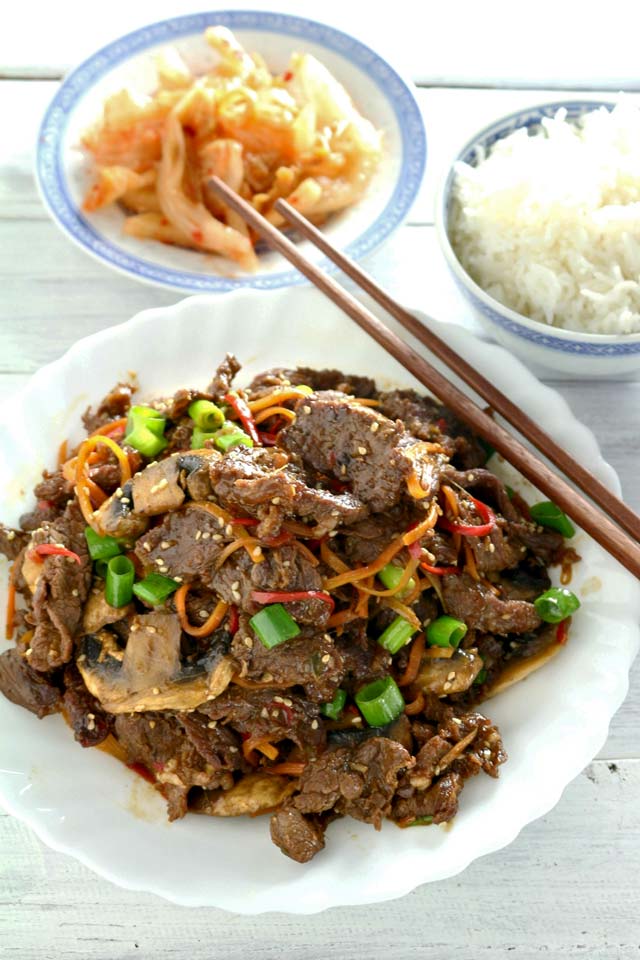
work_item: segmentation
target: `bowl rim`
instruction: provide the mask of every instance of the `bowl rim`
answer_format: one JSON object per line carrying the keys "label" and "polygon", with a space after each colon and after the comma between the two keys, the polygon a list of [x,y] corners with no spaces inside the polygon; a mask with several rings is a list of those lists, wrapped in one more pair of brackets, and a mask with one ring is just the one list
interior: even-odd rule
{"label": "bowl rim", "polygon": [[459,148],[442,176],[436,193],[435,212],[435,227],[441,250],[449,267],[462,285],[487,308],[512,323],[526,328],[536,333],[567,342],[583,342],[596,345],[617,344],[640,344],[640,332],[627,334],[607,334],[578,331],[552,326],[526,316],[500,302],[482,289],[463,267],[452,246],[448,231],[447,210],[454,180],[455,166],[472,149],[476,147],[491,134],[499,132],[498,140],[507,135],[507,127],[514,127],[509,132],[524,127],[526,123],[515,123],[530,114],[539,113],[548,117],[561,108],[579,108],[584,112],[590,112],[601,107],[613,109],[617,102],[608,96],[601,99],[575,98],[542,102],[518,109],[500,117],[480,129]]}
{"label": "bowl rim", "polygon": [[[151,22],[120,36],[92,53],[68,73],[47,107],[38,130],[34,166],[35,178],[40,198],[54,222],[67,238],[104,265],[139,281],[189,294],[220,292],[247,287],[274,289],[292,285],[306,285],[308,281],[287,265],[272,274],[258,273],[235,277],[166,266],[130,252],[101,233],[84,215],[69,193],[65,169],[64,141],[70,117],[83,96],[101,79],[127,62],[144,55],[153,47],[163,43],[170,44],[200,33],[214,22],[219,22],[233,30],[252,30],[315,42],[341,57],[352,67],[365,73],[388,102],[399,129],[402,164],[391,186],[388,201],[375,219],[367,224],[344,249],[355,259],[368,255],[385,242],[405,220],[420,191],[427,160],[427,140],[424,122],[411,81],[383,57],[356,37],[318,20],[295,15],[250,9],[212,9]],[[339,269],[323,256],[318,262],[326,271]]]}

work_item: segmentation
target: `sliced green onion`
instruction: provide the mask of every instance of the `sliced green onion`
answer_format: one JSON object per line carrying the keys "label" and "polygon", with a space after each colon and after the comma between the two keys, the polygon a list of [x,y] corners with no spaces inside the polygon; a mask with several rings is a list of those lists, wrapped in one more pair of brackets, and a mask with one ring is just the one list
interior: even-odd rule
{"label": "sliced green onion", "polygon": [[355,696],[356,703],[368,724],[374,727],[386,725],[399,717],[405,709],[405,701],[394,679],[390,676],[386,676],[371,683],[360,689]]}
{"label": "sliced green onion", "polygon": [[249,447],[253,447],[253,442],[251,438],[234,423],[226,421],[222,429],[215,435],[215,443],[216,447],[224,452],[237,445],[243,445]]}
{"label": "sliced green onion", "polygon": [[107,560],[118,555],[122,552],[121,546],[117,540],[110,536],[99,536],[91,527],[87,526],[84,531],[90,556],[93,561],[102,560]]}
{"label": "sliced green onion", "polygon": [[146,426],[155,436],[163,436],[166,423],[166,418],[158,411],[150,407],[137,405],[130,408],[128,416],[127,427],[127,432],[131,432],[136,426]]}
{"label": "sliced green onion", "polygon": [[161,604],[173,593],[177,590],[180,585],[179,582],[171,578],[158,574],[152,573],[147,576],[133,585],[133,593],[140,599],[146,603],[153,606]]}
{"label": "sliced green onion", "polygon": [[200,399],[191,403],[188,409],[188,414],[194,421],[197,427],[207,431],[213,431],[223,426],[225,418],[222,410],[211,401],[204,399]]}
{"label": "sliced green onion", "polygon": [[346,702],[347,696],[346,691],[342,689],[338,689],[332,701],[322,704],[320,708],[321,713],[332,720],[338,720],[342,712]]}
{"label": "sliced green onion", "polygon": [[215,439],[217,435],[215,432],[207,432],[196,426],[193,431],[191,441],[191,449],[203,449],[206,440]]}
{"label": "sliced green onion", "polygon": [[300,634],[300,628],[281,603],[277,603],[264,607],[250,619],[250,624],[265,648],[270,649]]}
{"label": "sliced green onion", "polygon": [[580,601],[571,591],[561,588],[551,588],[534,600],[534,607],[542,620],[549,623],[558,623],[570,616],[580,607]]}
{"label": "sliced green onion", "polygon": [[[376,575],[387,589],[396,589],[404,573],[404,569],[396,564],[389,563]],[[399,598],[409,594],[415,587],[415,580],[410,578],[405,588],[398,594]]]}
{"label": "sliced green onion", "polygon": [[564,538],[572,538],[575,534],[575,528],[569,519],[563,511],[550,501],[545,501],[532,505],[529,509],[532,520],[541,526],[556,530],[561,533]]}
{"label": "sliced green onion", "polygon": [[424,816],[416,817],[411,823],[406,826],[412,827],[417,826],[428,825],[432,824],[434,819],[432,815],[426,815]]}
{"label": "sliced green onion", "polygon": [[415,632],[417,628],[401,617],[396,617],[378,638],[377,643],[391,654],[396,654],[402,647],[406,645]]}
{"label": "sliced green onion", "polygon": [[510,486],[507,484],[504,485],[506,493],[509,499],[512,500],[515,494],[515,490]]}
{"label": "sliced green onion", "polygon": [[484,666],[479,672],[476,677],[474,681],[473,680],[474,685],[480,685],[486,681],[487,675],[487,670]]}
{"label": "sliced green onion", "polygon": [[444,615],[431,622],[426,629],[426,634],[427,640],[430,645],[442,647],[457,647],[467,632],[467,626],[464,622],[449,616]]}
{"label": "sliced green onion", "polygon": [[154,457],[164,449],[168,445],[168,441],[164,437],[153,432],[149,425],[152,421],[147,421],[147,423],[135,425],[132,431],[124,436],[124,443],[129,445],[137,450],[148,458]]}
{"label": "sliced green onion", "polygon": [[105,588],[105,598],[110,605],[117,608],[125,606],[132,600],[135,575],[135,569],[133,563],[127,557],[120,555],[109,560],[107,566]]}

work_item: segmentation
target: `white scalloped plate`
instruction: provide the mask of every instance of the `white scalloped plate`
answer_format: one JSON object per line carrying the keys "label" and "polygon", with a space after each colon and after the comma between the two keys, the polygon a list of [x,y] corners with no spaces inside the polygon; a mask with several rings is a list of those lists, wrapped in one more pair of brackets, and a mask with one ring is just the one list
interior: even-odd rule
{"label": "white scalloped plate", "polygon": [[[164,819],[163,803],[150,786],[105,753],[80,749],[59,716],[41,721],[0,697],[0,801],[7,810],[30,825],[47,845],[73,856],[122,887],[151,891],[182,905],[213,905],[247,915],[271,910],[310,914],[335,905],[372,903],[401,896],[420,884],[453,876],[475,859],[509,844],[524,826],[554,807],[565,787],[595,755],[605,740],[609,722],[626,694],[629,668],[637,649],[640,590],[634,579],[581,531],[574,542],[583,559],[575,571],[572,586],[582,600],[567,647],[545,667],[488,704],[487,711],[500,725],[510,757],[497,781],[479,775],[464,788],[460,812],[450,829],[434,827],[402,831],[387,822],[380,833],[349,819],[330,825],[326,850],[304,867],[285,858],[270,842],[267,818],[222,820],[191,816],[171,825]],[[0,413],[0,518],[12,523],[24,509],[41,468],[54,462],[58,445],[66,436],[79,439],[80,414],[87,404],[100,398],[116,381],[137,371],[143,394],[165,393],[183,384],[204,384],[224,351],[233,350],[245,364],[245,377],[274,364],[338,365],[347,371],[374,374],[380,384],[412,385],[412,378],[314,289],[298,288],[267,293],[245,290],[219,297],[199,296],[170,307],[145,311],[126,323],[80,341],[59,360],[39,371]],[[615,473],[602,459],[592,433],[576,421],[565,402],[501,348],[481,342],[459,327],[437,324],[438,333],[554,435],[571,453],[613,489],[620,491]],[[6,563],[1,570],[5,590]],[[518,488],[532,495],[522,481]]]}

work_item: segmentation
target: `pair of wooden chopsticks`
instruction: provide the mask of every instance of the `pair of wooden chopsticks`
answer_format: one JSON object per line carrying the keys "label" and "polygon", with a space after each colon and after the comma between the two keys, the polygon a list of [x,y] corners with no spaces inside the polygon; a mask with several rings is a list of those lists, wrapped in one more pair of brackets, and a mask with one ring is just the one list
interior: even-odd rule
{"label": "pair of wooden chopsticks", "polygon": [[474,368],[419,320],[403,308],[353,261],[333,247],[323,235],[286,201],[278,200],[274,207],[288,223],[316,246],[401,324],[416,339],[441,360],[485,401],[595,502],[599,509],[553,471],[527,447],[492,419],[490,415],[450,382],[423,357],[396,335],[335,280],[306,258],[288,238],[216,176],[208,184],[216,194],[335,303],[432,393],[471,427],[635,576],[640,578],[640,517],[579,464],[542,429]]}

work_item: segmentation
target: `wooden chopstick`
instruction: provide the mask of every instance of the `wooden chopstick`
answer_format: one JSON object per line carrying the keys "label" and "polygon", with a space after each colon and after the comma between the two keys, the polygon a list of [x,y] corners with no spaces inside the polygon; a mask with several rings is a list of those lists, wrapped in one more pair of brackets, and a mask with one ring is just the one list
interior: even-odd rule
{"label": "wooden chopstick", "polygon": [[289,239],[218,178],[213,176],[207,183],[222,200],[243,217],[269,244],[283,255],[431,392],[488,442],[508,461],[555,503],[626,568],[640,579],[640,546],[609,518],[539,459],[530,450],[498,424],[473,401],[452,384],[424,358],[389,329],[336,281],[307,259]]}
{"label": "wooden chopstick", "polygon": [[284,200],[277,200],[275,208],[298,232],[308,239],[379,304],[389,312],[401,325],[463,380],[499,414],[524,436],[549,460],[565,474],[636,540],[640,540],[640,517],[561,447],[534,421],[522,411],[478,371],[416,317],[394,300],[372,277],[350,258],[335,248],[316,227]]}

